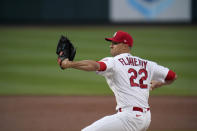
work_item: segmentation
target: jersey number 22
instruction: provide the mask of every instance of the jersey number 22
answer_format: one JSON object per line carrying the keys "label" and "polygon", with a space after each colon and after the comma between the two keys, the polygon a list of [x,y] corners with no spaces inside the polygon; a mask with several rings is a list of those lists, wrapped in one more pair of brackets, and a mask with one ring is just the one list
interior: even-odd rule
{"label": "jersey number 22", "polygon": [[[145,89],[143,88],[147,88],[147,84],[144,84],[143,81],[145,81],[147,79],[148,75],[147,71],[145,70],[147,69],[141,69],[137,72],[135,69],[131,68],[128,70],[128,73],[133,73],[133,74],[130,78],[130,83],[131,87],[139,87]],[[137,83],[134,82],[134,80],[139,76],[137,75],[142,75],[140,74],[144,74],[144,76],[140,78],[139,82]]]}

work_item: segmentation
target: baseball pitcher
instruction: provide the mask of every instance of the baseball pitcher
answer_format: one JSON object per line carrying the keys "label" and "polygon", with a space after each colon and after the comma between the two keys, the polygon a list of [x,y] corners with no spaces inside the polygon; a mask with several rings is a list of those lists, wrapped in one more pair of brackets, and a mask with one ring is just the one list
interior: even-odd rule
{"label": "baseball pitcher", "polygon": [[133,39],[131,35],[126,32],[121,31],[117,31],[112,38],[106,38],[104,39],[111,42],[110,48],[110,52],[113,57],[106,57],[99,61],[89,60],[76,61],[72,61],[75,56],[76,50],[72,44],[67,38],[63,37],[59,42],[56,53],[58,54],[58,63],[62,69],[72,68],[80,70],[89,71],[96,71],[97,74],[105,77],[108,84],[115,96],[117,104],[116,108],[117,112],[115,115],[106,116],[90,125],[81,130],[84,131],[146,131],[150,125],[151,119],[150,107],[148,103],[149,95],[149,91],[167,84],[171,84],[178,76],[171,70],[158,64],[155,62],[140,58],[141,57],[134,56],[130,53],[133,45]]}

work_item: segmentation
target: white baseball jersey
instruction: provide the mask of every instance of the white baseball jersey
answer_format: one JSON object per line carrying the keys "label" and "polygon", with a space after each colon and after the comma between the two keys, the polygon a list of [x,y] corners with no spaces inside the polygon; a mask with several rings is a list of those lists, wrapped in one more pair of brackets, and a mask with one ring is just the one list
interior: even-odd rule
{"label": "white baseball jersey", "polygon": [[105,63],[107,67],[105,71],[97,71],[98,74],[103,75],[106,79],[109,86],[113,92],[115,96],[117,104],[116,109],[117,110],[120,108],[124,108],[132,106],[140,107],[145,108],[149,108],[148,100],[149,96],[149,92],[150,84],[151,80],[155,80],[159,81],[164,82],[165,79],[168,73],[169,69],[159,65],[157,63],[134,56],[128,53],[124,53],[113,57],[107,57],[101,60],[101,61]]}

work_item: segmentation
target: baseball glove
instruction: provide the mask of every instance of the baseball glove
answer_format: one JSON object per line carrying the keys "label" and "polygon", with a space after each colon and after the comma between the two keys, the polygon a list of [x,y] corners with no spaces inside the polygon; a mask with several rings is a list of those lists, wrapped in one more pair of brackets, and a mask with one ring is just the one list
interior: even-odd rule
{"label": "baseball glove", "polygon": [[68,60],[73,61],[75,57],[76,51],[76,49],[73,45],[68,38],[62,35],[60,39],[59,40],[56,51],[56,53],[58,56],[58,63],[60,66],[62,70],[63,68],[61,66],[63,60],[66,59],[70,59]]}

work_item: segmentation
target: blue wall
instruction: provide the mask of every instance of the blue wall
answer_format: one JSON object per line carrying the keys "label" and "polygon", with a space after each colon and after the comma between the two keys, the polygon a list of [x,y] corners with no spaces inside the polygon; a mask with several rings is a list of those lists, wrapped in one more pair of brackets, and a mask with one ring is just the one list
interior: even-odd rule
{"label": "blue wall", "polygon": [[31,1],[25,0],[1,0],[0,3],[0,23],[40,23],[38,22],[45,23],[74,23],[93,22],[100,23],[108,21],[108,14],[109,16],[108,9],[109,5],[108,4],[108,0],[29,0]]}

